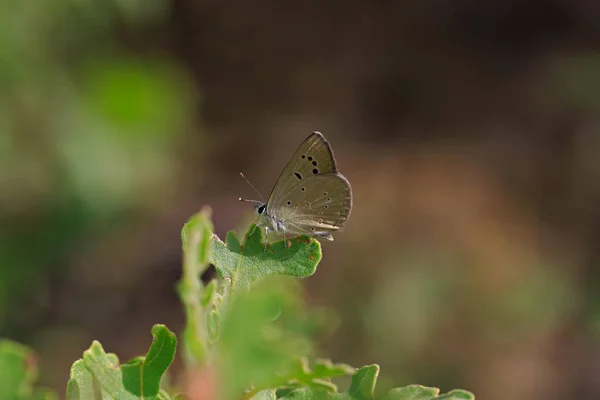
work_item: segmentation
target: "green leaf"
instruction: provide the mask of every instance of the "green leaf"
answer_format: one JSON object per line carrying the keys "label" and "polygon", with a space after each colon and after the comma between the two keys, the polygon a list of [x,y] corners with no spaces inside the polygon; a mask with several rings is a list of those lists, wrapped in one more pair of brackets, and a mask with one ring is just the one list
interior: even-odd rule
{"label": "green leaf", "polygon": [[85,366],[84,361],[80,359],[73,364],[70,371],[70,378],[67,385],[67,399],[72,400],[96,399],[100,398],[94,390],[93,383],[93,376]]}
{"label": "green leaf", "polygon": [[465,390],[459,389],[455,389],[451,391],[438,397],[437,399],[454,400],[475,400],[475,396],[472,393]]}
{"label": "green leaf", "polygon": [[313,368],[312,375],[313,377],[324,378],[330,378],[345,375],[355,374],[356,369],[346,364],[340,363],[335,364],[328,360],[317,360]]}
{"label": "green leaf", "polygon": [[[124,388],[118,359],[115,354],[105,352],[101,344],[97,341],[93,341],[91,347],[83,353],[83,363],[93,377],[92,387],[85,387],[86,392],[92,391],[96,393],[94,387],[97,386],[101,397],[94,397],[95,399],[102,400],[108,399],[139,400],[139,397],[129,392]],[[79,386],[80,394],[83,387]]]}
{"label": "green leaf", "polygon": [[49,390],[43,389],[34,389],[33,384],[38,375],[37,362],[35,355],[30,349],[23,345],[10,340],[0,340],[0,400],[50,400],[58,398],[55,393]]}
{"label": "green leaf", "polygon": [[[340,393],[330,392],[324,389],[312,387],[303,387],[285,393],[281,391],[282,395],[279,399],[286,400],[357,400],[374,399],[373,394],[379,372],[379,367],[376,363],[356,370],[352,378],[350,387],[348,393]],[[417,385],[411,385],[406,387],[393,389],[378,400],[431,400],[435,399],[456,400],[476,400],[472,393],[462,390],[456,389],[438,397],[439,389]]]}
{"label": "green leaf", "polygon": [[347,393],[332,393],[328,391],[323,389],[311,388],[300,388],[292,391],[283,397],[280,397],[280,400],[355,400]]}
{"label": "green leaf", "polygon": [[275,390],[264,390],[257,393],[249,399],[252,400],[276,400]]}
{"label": "green leaf", "polygon": [[439,389],[435,388],[427,387],[419,385],[411,385],[401,388],[395,388],[391,390],[384,396],[382,400],[428,400],[436,397],[439,393]]}
{"label": "green leaf", "polygon": [[329,360],[317,360],[313,368],[311,369],[307,358],[303,357],[295,360],[291,368],[288,380],[288,386],[297,387],[311,387],[332,392],[337,391],[337,386],[330,381],[332,378],[347,375],[351,375],[357,370],[346,364],[334,364]]}
{"label": "green leaf", "polygon": [[261,282],[256,286],[256,290],[245,292],[233,298],[228,311],[222,321],[220,339],[217,345],[220,365],[219,374],[223,399],[230,400],[240,398],[247,388],[252,388],[248,395],[256,394],[262,390],[275,388],[285,384],[295,369],[292,361],[312,351],[312,344],[306,337],[303,325],[308,318],[305,314],[304,305],[296,292],[298,288],[289,279],[279,278],[271,278]]}
{"label": "green leaf", "polygon": [[349,389],[350,395],[357,399],[373,399],[373,393],[379,372],[379,366],[376,364],[363,367],[356,371],[352,378],[351,385]]}
{"label": "green leaf", "polygon": [[207,337],[210,342],[213,343],[217,341],[219,336],[219,324],[220,314],[215,310],[210,310],[206,315],[206,323]]}
{"label": "green leaf", "polygon": [[35,359],[31,351],[26,347],[18,343],[7,340],[0,341],[0,389],[0,400],[6,400],[19,399],[29,395],[33,392],[31,386],[37,375],[37,369]]}
{"label": "green leaf", "polygon": [[138,360],[132,362],[121,366],[124,387],[130,392],[141,397],[150,397],[157,396],[159,393],[162,376],[173,361],[175,354],[177,341],[175,335],[166,328],[166,326],[157,324],[152,328],[153,342],[145,358]]}
{"label": "green leaf", "polygon": [[163,375],[174,359],[177,341],[174,334],[163,325],[157,324],[152,328],[153,342],[145,357],[138,357],[119,367],[118,357],[114,354],[105,352],[102,346],[98,341],[94,341],[88,350],[84,352],[83,359],[75,362],[71,368],[70,377],[67,387],[67,396],[69,400],[149,399],[158,400],[169,399],[168,395],[160,389],[160,383]]}
{"label": "green leaf", "polygon": [[453,390],[443,395],[439,395],[440,390],[437,388],[421,386],[422,385],[411,385],[401,388],[396,388],[389,391],[381,400],[429,400],[436,399],[443,400],[441,399],[450,400],[476,400],[472,393],[462,390]]}
{"label": "green leaf", "polygon": [[[197,262],[202,266],[206,266],[208,260],[211,247],[213,225],[211,219],[212,210],[207,206],[205,206],[196,214],[191,217],[184,225],[181,232],[182,247],[185,253],[190,252],[197,255]],[[202,273],[203,269],[196,272]]]}
{"label": "green leaf", "polygon": [[302,277],[310,276],[314,273],[321,258],[321,247],[319,242],[307,236],[302,236],[286,239],[288,248],[283,240],[269,244],[265,251],[261,230],[252,224],[241,245],[233,230],[228,232],[225,244],[214,234],[213,239],[212,256],[211,261],[215,266],[220,276],[229,280],[232,293],[239,293],[248,289],[253,283],[262,278],[275,275]]}
{"label": "green leaf", "polygon": [[204,363],[206,356],[206,329],[204,325],[204,308],[216,294],[214,294],[214,284],[210,285],[204,291],[200,278],[203,272],[208,268],[213,239],[211,215],[212,211],[209,207],[203,207],[201,211],[190,218],[181,230],[181,235],[183,254],[183,271],[181,280],[178,284],[178,292],[186,313],[186,325],[183,336],[184,360],[190,367],[200,366]]}
{"label": "green leaf", "polygon": [[205,286],[203,296],[201,300],[201,306],[203,307],[207,307],[211,302],[215,293],[217,286],[217,282],[216,280],[212,280]]}

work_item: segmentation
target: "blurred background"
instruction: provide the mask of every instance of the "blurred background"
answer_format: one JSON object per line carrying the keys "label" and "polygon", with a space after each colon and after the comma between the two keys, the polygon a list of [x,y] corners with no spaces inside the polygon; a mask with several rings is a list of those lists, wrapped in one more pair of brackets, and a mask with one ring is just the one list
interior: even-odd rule
{"label": "blurred background", "polygon": [[70,365],[95,338],[124,361],[147,351],[152,323],[162,323],[180,332],[184,316],[173,287],[180,275],[180,228],[205,203],[212,207],[216,232],[221,236],[233,228],[242,233],[251,221],[251,207],[236,200],[255,195],[238,174],[241,170],[266,196],[289,157],[310,131],[321,130],[332,144],[340,171],[352,182],[355,206],[345,230],[323,246],[324,257],[315,275],[303,280],[310,305],[331,307],[339,316],[339,328],[320,343],[322,356],[354,365],[381,364],[380,390],[415,382],[448,390],[458,387],[473,391],[479,399],[600,399],[600,3],[588,0],[375,2],[306,1],[301,3],[181,0],[50,0],[42,2],[10,1],[0,2],[0,334],[33,347],[41,359],[40,383],[64,391]]}

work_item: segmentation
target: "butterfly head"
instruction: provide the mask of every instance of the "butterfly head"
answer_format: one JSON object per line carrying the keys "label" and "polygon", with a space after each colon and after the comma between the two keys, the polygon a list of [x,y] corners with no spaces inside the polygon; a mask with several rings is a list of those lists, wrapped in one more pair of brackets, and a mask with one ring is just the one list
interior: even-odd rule
{"label": "butterfly head", "polygon": [[267,204],[263,202],[257,202],[254,207],[257,218],[257,223],[261,226],[271,227],[275,229],[274,221],[271,215],[267,214]]}
{"label": "butterfly head", "polygon": [[254,207],[255,209],[256,214],[259,216],[265,215],[266,213],[266,204],[261,202],[259,203],[257,202]]}

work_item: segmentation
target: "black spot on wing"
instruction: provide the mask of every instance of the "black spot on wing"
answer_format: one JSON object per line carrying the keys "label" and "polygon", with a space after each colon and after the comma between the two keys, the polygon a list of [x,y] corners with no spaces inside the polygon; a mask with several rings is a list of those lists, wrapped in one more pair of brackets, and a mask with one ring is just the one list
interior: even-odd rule
{"label": "black spot on wing", "polygon": [[296,172],[294,174],[298,180],[302,180],[302,177],[300,173]]}

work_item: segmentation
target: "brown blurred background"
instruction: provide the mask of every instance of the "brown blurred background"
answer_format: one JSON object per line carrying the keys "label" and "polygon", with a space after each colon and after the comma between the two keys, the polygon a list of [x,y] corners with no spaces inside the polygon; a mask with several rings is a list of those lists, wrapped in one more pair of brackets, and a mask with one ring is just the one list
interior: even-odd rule
{"label": "brown blurred background", "polygon": [[164,323],[179,332],[184,317],[173,287],[180,274],[180,227],[203,204],[211,205],[217,234],[249,226],[252,208],[236,199],[255,195],[238,175],[241,170],[266,196],[297,145],[314,129],[323,132],[332,144],[340,169],[353,185],[354,207],[345,231],[324,246],[324,257],[316,274],[304,281],[311,304],[335,309],[341,322],[336,332],[321,343],[323,356],[354,365],[381,364],[380,390],[413,383],[440,387],[443,392],[459,386],[475,393],[478,399],[600,399],[600,3],[591,0],[499,1],[442,0],[406,2],[311,1],[297,3],[182,0],[51,0],[43,2],[7,1],[0,5],[0,334],[32,346],[42,359],[40,381],[64,393],[69,367],[96,338],[124,361],[147,350],[152,323]]}

